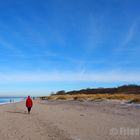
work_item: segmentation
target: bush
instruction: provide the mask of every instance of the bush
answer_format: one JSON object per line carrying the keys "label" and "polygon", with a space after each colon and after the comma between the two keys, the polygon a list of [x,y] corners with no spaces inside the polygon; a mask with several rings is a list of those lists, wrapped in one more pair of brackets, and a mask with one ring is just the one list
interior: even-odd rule
{"label": "bush", "polygon": [[140,98],[135,98],[128,103],[140,103]]}
{"label": "bush", "polygon": [[63,90],[59,91],[55,94],[58,95],[65,95],[65,91]]}

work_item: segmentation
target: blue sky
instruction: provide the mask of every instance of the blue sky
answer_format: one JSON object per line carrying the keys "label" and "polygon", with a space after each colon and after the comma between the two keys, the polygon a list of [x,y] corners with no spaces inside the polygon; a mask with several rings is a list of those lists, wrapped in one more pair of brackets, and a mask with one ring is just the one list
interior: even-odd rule
{"label": "blue sky", "polygon": [[124,84],[140,84],[140,62],[139,58],[140,48],[140,4],[139,0],[26,0],[22,1],[16,0],[6,0],[0,2],[0,95],[38,95],[47,94],[52,91],[63,90],[72,90],[85,88],[106,87],[118,86]]}

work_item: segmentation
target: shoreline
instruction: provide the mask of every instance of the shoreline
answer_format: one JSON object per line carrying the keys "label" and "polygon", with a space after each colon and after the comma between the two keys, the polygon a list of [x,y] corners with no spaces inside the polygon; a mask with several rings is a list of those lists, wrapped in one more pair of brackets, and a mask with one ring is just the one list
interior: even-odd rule
{"label": "shoreline", "polygon": [[[21,102],[25,100],[26,99],[22,98],[18,100],[17,99],[19,98],[12,98],[8,97],[8,100],[6,97],[5,99],[10,101],[0,102],[0,105],[5,105],[10,104],[17,103]],[[1,98],[0,97],[0,99],[1,99]],[[2,99],[3,99],[3,98],[2,97]],[[13,99],[13,100],[12,101],[12,99]]]}
{"label": "shoreline", "polygon": [[0,103],[0,105],[7,105],[17,103],[23,102],[24,100],[20,101],[18,101],[10,102]]}

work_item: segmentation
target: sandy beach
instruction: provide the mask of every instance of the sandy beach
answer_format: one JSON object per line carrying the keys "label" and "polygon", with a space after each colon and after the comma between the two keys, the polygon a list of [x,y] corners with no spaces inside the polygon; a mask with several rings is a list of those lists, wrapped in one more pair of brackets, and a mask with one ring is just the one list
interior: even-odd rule
{"label": "sandy beach", "polygon": [[27,111],[25,107],[25,102],[4,105],[0,105],[0,140],[106,140],[104,139],[111,140],[140,140],[140,106],[135,106],[124,104],[119,103],[121,102],[113,101],[90,102],[68,101],[46,101],[36,100],[32,109],[31,114],[27,114]]}

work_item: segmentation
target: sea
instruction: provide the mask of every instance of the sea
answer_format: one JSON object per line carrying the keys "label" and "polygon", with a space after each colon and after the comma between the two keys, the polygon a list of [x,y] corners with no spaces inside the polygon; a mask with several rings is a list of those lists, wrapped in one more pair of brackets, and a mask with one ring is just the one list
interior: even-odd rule
{"label": "sea", "polygon": [[26,99],[23,97],[0,97],[0,105],[3,104],[7,104],[11,103],[20,102]]}

